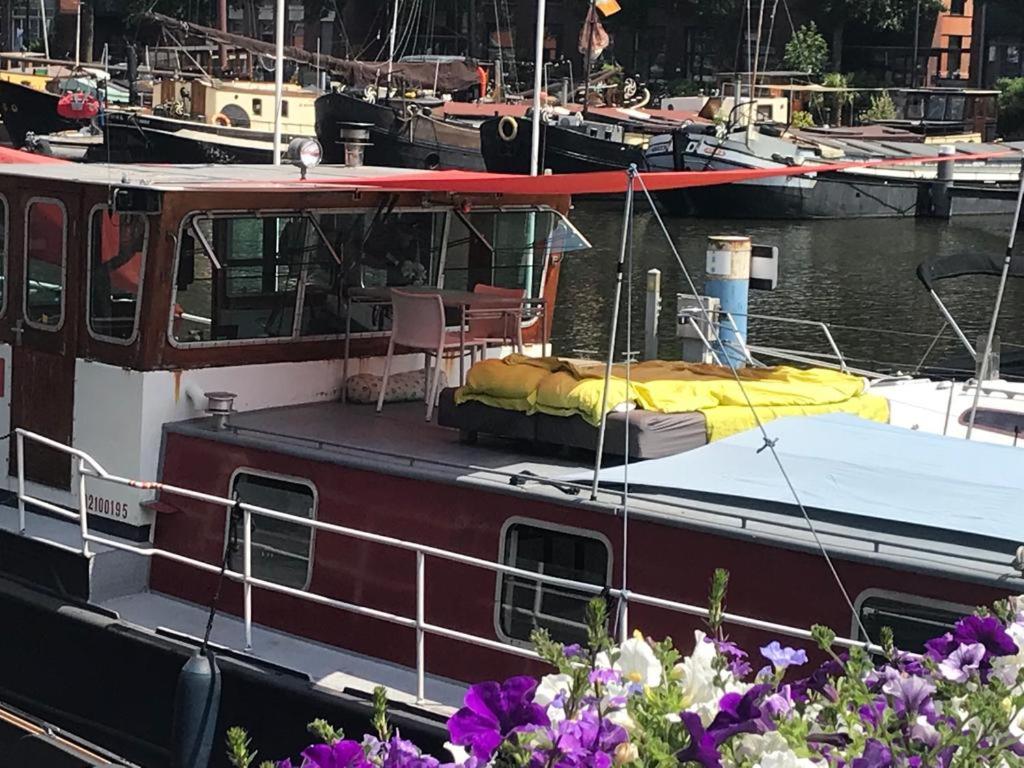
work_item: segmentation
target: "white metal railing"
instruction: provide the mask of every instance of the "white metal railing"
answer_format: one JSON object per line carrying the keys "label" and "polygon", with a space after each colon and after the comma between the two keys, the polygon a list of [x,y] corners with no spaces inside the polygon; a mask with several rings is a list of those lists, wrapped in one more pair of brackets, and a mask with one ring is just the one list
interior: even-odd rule
{"label": "white metal railing", "polygon": [[[21,428],[16,428],[19,532],[26,535],[26,504],[79,523],[82,556],[91,557],[90,543],[151,558],[159,557],[210,573],[221,574],[221,566],[152,546],[142,547],[90,533],[86,505],[86,481],[89,477],[127,487],[156,491],[242,511],[242,573],[224,567],[224,577],[243,585],[244,650],[252,651],[253,587],[287,595],[298,599],[415,630],[416,699],[424,702],[426,670],[425,640],[428,635],[446,638],[524,658],[535,659],[539,656],[532,650],[428,622],[426,618],[426,562],[428,557],[591,595],[606,595],[618,600],[622,616],[628,603],[652,607],[692,616],[708,617],[708,610],[703,607],[630,591],[556,577],[431,546],[313,519],[288,514],[229,498],[153,481],[141,481],[111,474],[87,453]],[[415,615],[410,617],[290,587],[252,576],[252,515],[264,517],[415,553]],[[74,512],[26,493],[24,448],[26,439],[77,459],[79,510]],[[809,630],[726,612],[722,616],[725,623],[810,641],[814,640]],[[873,651],[881,650],[878,646],[846,638],[837,638],[836,644],[843,647],[861,647]],[[629,637],[629,630],[625,621],[619,621],[620,640]]]}

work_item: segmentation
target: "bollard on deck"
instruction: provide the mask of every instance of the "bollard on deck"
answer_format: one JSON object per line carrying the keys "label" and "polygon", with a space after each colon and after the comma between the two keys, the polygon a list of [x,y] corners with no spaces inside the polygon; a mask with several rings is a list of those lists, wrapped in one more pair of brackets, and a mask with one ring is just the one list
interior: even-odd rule
{"label": "bollard on deck", "polygon": [[[746,364],[746,358],[742,350],[746,343],[748,304],[752,246],[750,237],[734,236],[710,236],[708,240],[707,251],[705,295],[719,299],[721,309],[718,338],[714,345],[724,365],[729,360],[738,368]],[[726,312],[733,318],[731,322]]]}
{"label": "bollard on deck", "polygon": [[644,360],[656,360],[658,356],[658,329],[661,306],[661,271],[655,268],[647,272],[644,336]]}

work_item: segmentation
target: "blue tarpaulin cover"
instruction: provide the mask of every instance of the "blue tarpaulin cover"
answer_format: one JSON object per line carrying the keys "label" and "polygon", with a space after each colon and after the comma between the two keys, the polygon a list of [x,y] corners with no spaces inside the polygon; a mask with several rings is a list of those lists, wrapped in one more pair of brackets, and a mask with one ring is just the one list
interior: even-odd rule
{"label": "blue tarpaulin cover", "polygon": [[[965,441],[872,422],[843,413],[818,416],[784,418],[767,425],[767,430],[805,507],[870,518],[872,522],[902,523],[1017,542],[1024,539],[1024,449]],[[684,454],[629,465],[630,489],[689,497],[723,496],[797,506],[770,451],[756,452],[765,445],[760,430],[753,429]],[[603,485],[623,485],[623,467],[604,468],[599,475]]]}

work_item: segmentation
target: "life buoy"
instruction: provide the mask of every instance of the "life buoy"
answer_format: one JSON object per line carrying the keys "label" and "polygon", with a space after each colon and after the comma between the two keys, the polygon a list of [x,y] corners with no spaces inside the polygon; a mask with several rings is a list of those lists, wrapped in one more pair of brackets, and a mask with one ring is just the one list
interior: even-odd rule
{"label": "life buoy", "polygon": [[499,121],[497,129],[499,137],[504,141],[509,142],[513,142],[517,138],[519,128],[518,121],[513,117],[509,115],[505,115]]}
{"label": "life buoy", "polygon": [[223,127],[228,127],[231,125],[231,121],[229,117],[222,113],[218,113],[213,119],[214,124]]}

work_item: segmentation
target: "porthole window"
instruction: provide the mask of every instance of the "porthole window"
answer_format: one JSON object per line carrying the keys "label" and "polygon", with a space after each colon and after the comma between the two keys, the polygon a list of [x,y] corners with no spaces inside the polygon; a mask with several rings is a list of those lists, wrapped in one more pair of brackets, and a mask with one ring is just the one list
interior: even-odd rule
{"label": "porthole window", "polygon": [[[610,548],[604,539],[593,534],[523,522],[511,524],[506,528],[502,545],[502,560],[506,565],[551,576],[603,586],[608,585],[611,563]],[[498,631],[507,640],[527,642],[535,628],[548,629],[553,639],[563,643],[581,642],[586,640],[585,612],[587,604],[593,597],[591,593],[549,585],[526,577],[501,575],[499,579],[498,600]]]}
{"label": "porthole window", "polygon": [[[254,514],[251,517],[252,575],[257,578],[298,589],[305,589],[309,584],[313,543],[313,529],[307,526]],[[315,519],[316,495],[313,486],[300,481],[246,471],[238,471],[232,480],[231,494],[240,501],[302,518]],[[241,521],[232,522],[229,512],[228,527],[234,525],[238,544],[229,561],[229,567],[239,573],[243,569],[243,530]]]}

